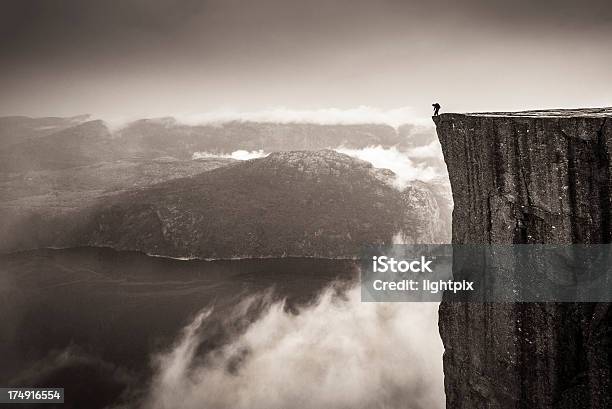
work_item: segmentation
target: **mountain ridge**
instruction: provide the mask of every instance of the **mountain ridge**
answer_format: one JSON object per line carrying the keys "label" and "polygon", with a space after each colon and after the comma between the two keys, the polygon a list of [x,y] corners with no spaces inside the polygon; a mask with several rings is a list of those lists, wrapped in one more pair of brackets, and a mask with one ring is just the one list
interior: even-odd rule
{"label": "mountain ridge", "polygon": [[[102,120],[82,118],[59,118],[61,124],[44,131],[38,130],[36,124],[43,120],[29,118],[22,121],[0,117],[0,171],[11,172],[51,169],[114,160],[152,159],[162,156],[171,156],[180,159],[191,159],[195,152],[207,152],[215,154],[229,154],[237,150],[273,152],[295,150],[317,150],[336,147],[363,148],[370,146],[397,146],[407,148],[426,144],[434,140],[432,129],[422,129],[415,125],[405,124],[396,129],[389,125],[381,124],[343,124],[333,125],[310,123],[287,123],[232,121],[216,124],[187,125],[172,119],[142,119],[133,121],[114,129]],[[8,122],[17,122],[13,124],[1,125]],[[63,160],[54,160],[55,156]],[[43,155],[40,150],[48,152]]]}
{"label": "mountain ridge", "polygon": [[[409,240],[444,242],[449,230],[433,228],[438,221],[430,216],[439,213],[442,199],[424,185],[416,184],[403,193],[391,186],[393,171],[374,168],[370,163],[330,150],[317,151],[298,151],[273,153],[264,158],[236,162],[189,177],[170,180],[105,198],[98,204],[51,221],[51,225],[36,230],[52,232],[37,242],[39,247],[101,246],[172,257],[220,258],[288,256],[351,257],[359,253],[364,244],[388,244],[399,231]],[[413,202],[416,194],[427,199],[423,202]]]}

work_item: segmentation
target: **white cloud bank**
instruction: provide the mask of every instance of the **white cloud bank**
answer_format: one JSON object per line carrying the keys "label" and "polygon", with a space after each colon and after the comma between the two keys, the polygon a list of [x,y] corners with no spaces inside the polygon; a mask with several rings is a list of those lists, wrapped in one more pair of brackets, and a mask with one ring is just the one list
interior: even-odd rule
{"label": "white cloud bank", "polygon": [[[361,149],[340,148],[334,149],[338,152],[370,162],[375,168],[384,168],[392,170],[397,175],[393,185],[399,189],[405,188],[410,182],[415,180],[428,181],[439,178],[441,174],[439,171],[432,167],[421,164],[417,164],[409,157],[410,153],[400,151],[395,147],[387,148],[380,146],[373,146]],[[418,152],[416,154],[430,154],[431,147]],[[417,147],[412,150],[417,150]]]}
{"label": "white cloud bank", "polygon": [[345,124],[387,124],[394,127],[407,123],[431,126],[431,119],[417,116],[411,108],[403,107],[386,110],[368,106],[360,106],[356,108],[346,109],[330,108],[310,110],[296,110],[280,107],[258,111],[245,112],[226,110],[221,110],[196,114],[181,114],[173,116],[180,122],[193,125],[211,123],[220,123],[234,121],[268,122],[275,123],[311,123],[327,125]]}
{"label": "white cloud bank", "polygon": [[229,158],[239,160],[247,160],[259,158],[267,156],[270,153],[266,153],[262,150],[252,151],[241,150],[237,150],[229,154],[218,154],[207,152],[193,152],[192,159],[220,158]]}
{"label": "white cloud bank", "polygon": [[[429,118],[416,115],[411,107],[401,107],[387,110],[368,106],[360,106],[355,108],[344,109],[334,108],[327,108],[308,110],[297,110],[284,107],[278,107],[256,111],[218,110],[201,113],[181,113],[171,114],[166,118],[159,118],[163,121],[173,118],[179,123],[187,125],[195,125],[218,124],[235,121],[274,123],[308,123],[326,125],[377,124],[386,124],[396,128],[403,124],[410,124],[423,126],[429,128],[433,127]],[[106,125],[113,130],[118,130],[137,118],[124,118],[105,118]]]}
{"label": "white cloud bank", "polygon": [[437,329],[437,303],[361,303],[360,288],[355,286],[345,297],[338,297],[331,291],[325,292],[317,303],[295,314],[286,312],[282,303],[270,304],[262,316],[252,324],[240,337],[204,358],[196,356],[197,346],[206,339],[199,330],[210,312],[203,312],[187,327],[171,351],[158,357],[156,373],[144,407],[152,409],[348,409],[385,408],[440,409],[444,407],[442,359],[443,348]]}
{"label": "white cloud bank", "polygon": [[441,145],[438,140],[432,140],[428,145],[419,146],[409,149],[406,153],[410,158],[419,159],[431,159],[438,158],[443,160],[443,155]]}
{"label": "white cloud bank", "polygon": [[[394,186],[400,190],[405,188],[412,181],[417,180],[426,181],[437,180],[443,175],[440,170],[422,163],[417,163],[411,158],[420,159],[442,158],[441,148],[437,140],[431,143],[423,146],[412,148],[405,152],[400,150],[395,147],[386,148],[381,146],[372,146],[360,149],[342,148],[335,148],[334,151],[369,162],[376,168],[383,168],[391,170],[397,175],[393,182]],[[243,150],[237,150],[229,154],[222,154],[207,152],[194,152],[191,159],[222,158],[229,158],[239,160],[247,160],[265,157],[270,154],[261,150],[250,151]]]}

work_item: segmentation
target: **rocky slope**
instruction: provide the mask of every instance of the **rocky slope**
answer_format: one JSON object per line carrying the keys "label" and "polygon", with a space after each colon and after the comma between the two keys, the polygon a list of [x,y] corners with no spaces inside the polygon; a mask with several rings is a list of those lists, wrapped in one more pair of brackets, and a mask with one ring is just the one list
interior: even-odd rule
{"label": "rocky slope", "polygon": [[50,117],[34,118],[22,116],[16,116],[0,117],[0,146],[5,147],[15,143],[19,143],[53,134],[67,128],[76,126],[79,124],[88,120],[88,115],[77,116],[65,118],[57,117]]}
{"label": "rocky slope", "polygon": [[349,257],[358,255],[364,245],[388,243],[399,233],[409,242],[439,243],[448,241],[450,229],[441,215],[448,212],[449,204],[437,191],[417,182],[401,192],[390,186],[394,175],[391,171],[373,168],[371,164],[330,150],[278,152],[264,158],[235,163],[190,177],[174,180],[108,197],[90,208],[78,210],[65,217],[36,220],[21,231],[29,231],[28,238],[12,244],[13,248],[52,246],[104,246],[122,250],[137,250],[152,254],[176,257],[217,258],[286,256]]}
{"label": "rocky slope", "polygon": [[[172,158],[159,158],[154,160],[140,161],[119,161],[98,163],[85,166],[4,174],[0,173],[0,226],[0,249],[15,248],[28,248],[37,246],[37,238],[43,234],[49,220],[59,220],[63,217],[93,205],[100,201],[125,191],[136,189],[174,179],[191,176],[235,162],[231,159],[217,158],[194,160],[179,160]],[[64,229],[54,227],[58,232]]]}
{"label": "rocky slope", "polygon": [[[463,244],[472,243],[610,243],[612,120],[612,108],[509,113],[443,114],[434,118],[447,165],[454,197],[453,228],[453,243]],[[446,297],[440,308],[440,332],[445,346],[444,365],[447,408],[612,408],[611,370],[612,366],[612,312],[609,304],[545,303],[499,304],[454,303]]]}

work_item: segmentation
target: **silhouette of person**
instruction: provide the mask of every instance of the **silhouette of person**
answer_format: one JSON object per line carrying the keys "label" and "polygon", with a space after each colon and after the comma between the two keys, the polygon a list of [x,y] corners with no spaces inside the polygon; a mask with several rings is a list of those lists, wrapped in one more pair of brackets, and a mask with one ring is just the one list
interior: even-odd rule
{"label": "silhouette of person", "polygon": [[434,107],[434,116],[438,116],[439,111],[441,107],[439,103],[434,103],[435,104],[432,104],[433,109]]}

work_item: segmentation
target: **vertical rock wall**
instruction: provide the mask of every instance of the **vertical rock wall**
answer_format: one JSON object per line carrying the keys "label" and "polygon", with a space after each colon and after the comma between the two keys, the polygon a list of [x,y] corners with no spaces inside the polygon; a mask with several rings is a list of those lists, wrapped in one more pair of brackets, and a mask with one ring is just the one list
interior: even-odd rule
{"label": "vertical rock wall", "polygon": [[[581,110],[537,111],[514,113],[444,114],[434,118],[448,169],[455,206],[453,214],[453,244],[564,243],[611,243],[611,195],[612,109],[586,109]],[[612,313],[609,303],[520,303],[510,304],[454,303],[447,300],[440,307],[440,332],[445,346],[444,365],[447,408],[555,408],[611,408]]]}

